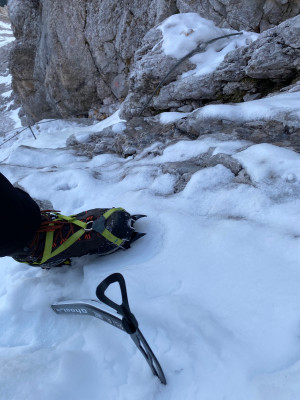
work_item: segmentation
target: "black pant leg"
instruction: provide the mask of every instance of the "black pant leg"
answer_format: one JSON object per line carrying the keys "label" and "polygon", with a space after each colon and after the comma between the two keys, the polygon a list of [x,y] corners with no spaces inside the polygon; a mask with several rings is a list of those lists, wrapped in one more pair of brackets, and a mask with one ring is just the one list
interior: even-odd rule
{"label": "black pant leg", "polygon": [[0,213],[1,217],[0,238],[0,257],[12,255],[17,250],[24,247],[33,237],[41,222],[41,217],[40,210],[37,204],[27,193],[20,189],[14,188],[8,180],[0,172]]}

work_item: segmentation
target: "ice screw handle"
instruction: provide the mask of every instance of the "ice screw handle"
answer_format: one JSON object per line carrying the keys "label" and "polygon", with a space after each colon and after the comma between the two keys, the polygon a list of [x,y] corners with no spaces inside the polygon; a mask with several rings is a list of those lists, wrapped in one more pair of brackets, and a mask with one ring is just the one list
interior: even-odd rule
{"label": "ice screw handle", "polygon": [[[125,331],[129,334],[135,333],[138,327],[138,323],[134,315],[131,313],[129,305],[125,281],[124,277],[119,273],[114,273],[109,276],[102,281],[98,286],[96,290],[96,295],[99,300],[110,307],[117,311],[123,317],[122,321],[123,325]],[[110,285],[117,282],[119,283],[122,299],[122,304],[120,305],[116,303],[110,299],[105,295],[105,292]]]}

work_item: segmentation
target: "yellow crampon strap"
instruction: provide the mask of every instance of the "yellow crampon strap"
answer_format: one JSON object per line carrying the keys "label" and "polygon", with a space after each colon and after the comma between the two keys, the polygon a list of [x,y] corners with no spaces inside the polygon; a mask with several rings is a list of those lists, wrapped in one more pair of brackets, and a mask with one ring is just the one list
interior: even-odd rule
{"label": "yellow crampon strap", "polygon": [[[31,263],[35,265],[40,265],[46,263],[49,259],[54,257],[61,253],[67,249],[77,241],[84,233],[93,229],[88,227],[89,222],[86,223],[75,218],[75,216],[65,216],[58,213],[53,213],[58,217],[53,221],[66,221],[73,224],[77,225],[81,228],[70,237],[62,244],[58,248],[52,252],[52,248],[53,242],[54,231],[47,232],[46,235],[45,246],[43,256],[41,260],[42,261]],[[124,239],[118,238],[109,231],[103,226],[103,231],[97,230],[104,238],[116,245],[119,246],[123,243]],[[124,211],[124,208],[112,208],[103,214],[102,218],[106,221],[114,212],[119,211]],[[49,225],[51,226],[51,222]]]}
{"label": "yellow crampon strap", "polygon": [[[119,246],[123,243],[124,239],[119,239],[108,230],[105,227],[104,230],[102,232],[98,232],[109,241]],[[119,211],[124,211],[124,209],[122,208],[113,208],[104,213],[103,216],[106,221],[114,212]]]}

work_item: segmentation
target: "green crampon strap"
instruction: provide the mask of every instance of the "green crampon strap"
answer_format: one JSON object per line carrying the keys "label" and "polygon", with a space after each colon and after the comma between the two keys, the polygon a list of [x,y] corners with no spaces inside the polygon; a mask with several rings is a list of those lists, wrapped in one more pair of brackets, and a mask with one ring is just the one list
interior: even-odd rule
{"label": "green crampon strap", "polygon": [[[88,224],[75,218],[75,216],[65,216],[56,212],[55,214],[58,218],[53,221],[66,221],[74,224],[82,228],[77,231],[55,250],[52,253],[53,239],[54,235],[54,231],[47,232],[46,235],[44,252],[41,261],[32,263],[32,264],[37,265],[45,264],[49,259],[54,257],[61,253],[67,249],[72,245],[87,231],[90,231],[87,228]],[[119,247],[123,243],[124,239],[117,238],[117,237],[104,227],[103,231],[99,233],[106,239]],[[119,211],[124,211],[124,208],[112,208],[102,215],[106,221],[114,212]]]}
{"label": "green crampon strap", "polygon": [[[105,228],[102,232],[98,232],[105,238],[109,241],[118,246],[120,246],[123,242],[124,240],[118,238]],[[124,211],[124,209],[122,208],[113,208],[104,213],[103,216],[104,217],[106,221],[114,212],[119,211]]]}

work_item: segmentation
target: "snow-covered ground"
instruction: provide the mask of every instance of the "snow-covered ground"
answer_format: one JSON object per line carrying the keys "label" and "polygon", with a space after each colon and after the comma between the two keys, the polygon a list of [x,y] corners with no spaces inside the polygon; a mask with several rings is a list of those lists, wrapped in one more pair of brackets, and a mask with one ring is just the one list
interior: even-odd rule
{"label": "snow-covered ground", "polygon": [[[120,206],[132,213],[148,214],[148,218],[136,222],[137,230],[148,233],[127,251],[100,258],[84,257],[73,262],[73,266],[53,269],[48,271],[20,264],[7,257],[0,260],[0,400],[96,400],[100,399],[161,400],[297,400],[300,396],[300,216],[300,155],[292,151],[267,144],[254,145],[248,142],[209,137],[193,141],[181,141],[166,148],[161,155],[157,155],[158,144],[134,158],[123,159],[114,155],[103,154],[90,159],[76,154],[66,146],[66,140],[72,133],[83,141],[109,124],[115,124],[116,135],[124,123],[116,116],[90,127],[64,121],[48,122],[34,129],[37,141],[28,130],[0,147],[0,171],[14,183],[19,182],[34,198],[51,200],[55,209],[69,215],[89,208]],[[140,323],[140,328],[163,367],[168,383],[165,387],[152,374],[144,359],[126,334],[93,317],[56,315],[50,308],[51,303],[65,299],[95,299],[95,290],[99,282],[113,272],[121,272],[126,280],[130,306]],[[166,162],[187,160],[209,151],[231,155],[241,163],[251,177],[252,184],[239,184],[231,171],[221,165],[200,170],[194,174],[182,192],[174,193],[175,176],[162,171]],[[273,98],[263,104],[266,115],[270,116],[278,104]],[[248,102],[248,110],[256,108],[257,102]],[[213,111],[204,107],[203,113]]]}

